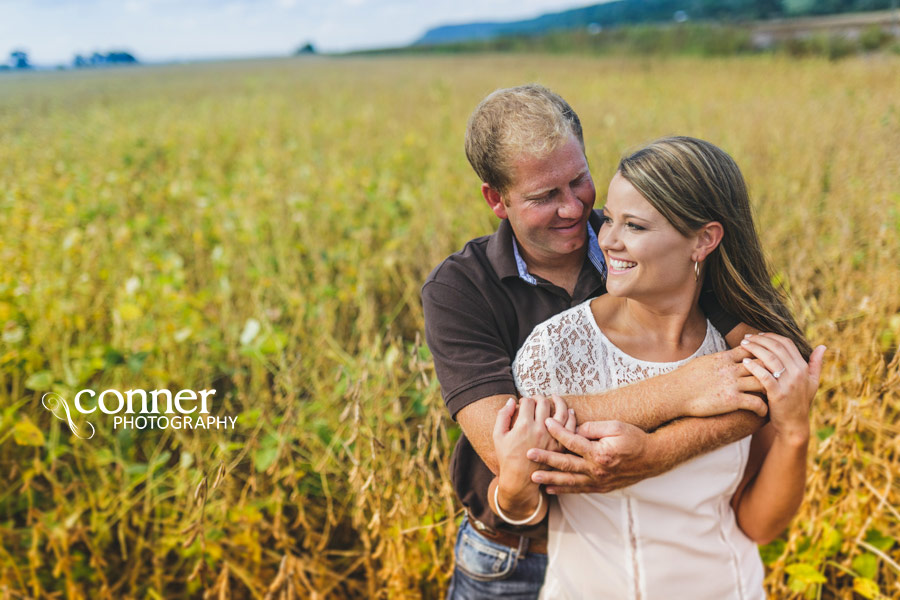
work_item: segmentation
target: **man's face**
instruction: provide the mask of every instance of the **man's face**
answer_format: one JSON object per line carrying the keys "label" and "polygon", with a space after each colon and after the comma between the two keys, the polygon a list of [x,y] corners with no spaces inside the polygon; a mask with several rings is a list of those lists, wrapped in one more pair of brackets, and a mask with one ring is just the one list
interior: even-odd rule
{"label": "man's face", "polygon": [[547,156],[539,159],[531,156],[523,156],[513,162],[513,182],[503,197],[503,202],[489,203],[498,217],[509,219],[526,262],[552,263],[582,250],[587,242],[587,221],[595,200],[595,189],[581,145],[573,134],[569,140]]}

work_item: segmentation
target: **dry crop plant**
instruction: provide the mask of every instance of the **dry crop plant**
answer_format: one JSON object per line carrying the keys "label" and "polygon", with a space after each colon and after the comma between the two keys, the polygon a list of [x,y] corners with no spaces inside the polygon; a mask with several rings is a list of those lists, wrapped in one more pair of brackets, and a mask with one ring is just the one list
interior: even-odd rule
{"label": "dry crop plant", "polygon": [[[763,548],[773,598],[900,597],[897,416],[900,397],[900,260],[900,88],[895,57],[838,62],[755,59],[606,60],[534,56],[280,61],[5,77],[0,90],[0,379],[0,597],[126,598],[439,597],[446,582],[459,509],[448,484],[447,463],[458,429],[447,419],[423,340],[419,285],[438,260],[494,227],[460,147],[467,114],[483,95],[497,87],[538,79],[566,96],[583,117],[589,158],[601,201],[615,161],[626,149],[664,134],[682,133],[710,139],[733,153],[750,183],[761,235],[776,270],[811,338],[831,348],[814,412],[808,489],[802,510],[782,539]],[[91,415],[98,432],[90,441],[76,438],[39,403],[46,390],[68,397],[81,389],[217,389],[212,414],[238,416],[234,430],[113,429],[111,417]]]}

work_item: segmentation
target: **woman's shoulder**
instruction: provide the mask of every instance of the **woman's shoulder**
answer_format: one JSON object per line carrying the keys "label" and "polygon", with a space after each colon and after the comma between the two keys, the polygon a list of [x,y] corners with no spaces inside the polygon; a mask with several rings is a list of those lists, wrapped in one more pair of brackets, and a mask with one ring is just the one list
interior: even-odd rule
{"label": "woman's shoulder", "polygon": [[528,338],[530,338],[545,333],[555,337],[560,331],[573,327],[583,326],[592,320],[591,303],[590,299],[586,301],[553,316],[535,326]]}

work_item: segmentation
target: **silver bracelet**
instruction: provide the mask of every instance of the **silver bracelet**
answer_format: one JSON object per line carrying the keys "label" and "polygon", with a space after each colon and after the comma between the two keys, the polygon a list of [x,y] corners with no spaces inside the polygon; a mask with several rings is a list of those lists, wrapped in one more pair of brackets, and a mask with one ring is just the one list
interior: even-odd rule
{"label": "silver bracelet", "polygon": [[543,501],[543,494],[539,493],[539,501],[535,510],[529,517],[519,520],[513,520],[504,515],[500,507],[498,498],[499,496],[499,483],[495,486],[494,501],[497,515],[505,522],[511,525],[523,525],[528,523],[534,519],[539,513],[542,507]]}

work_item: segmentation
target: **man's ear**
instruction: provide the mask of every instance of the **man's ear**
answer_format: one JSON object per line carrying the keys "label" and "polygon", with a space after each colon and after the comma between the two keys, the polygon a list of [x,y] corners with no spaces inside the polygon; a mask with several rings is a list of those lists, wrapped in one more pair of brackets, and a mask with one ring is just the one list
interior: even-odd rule
{"label": "man's ear", "polygon": [[485,182],[482,184],[481,191],[486,201],[496,216],[501,219],[505,219],[508,217],[505,204],[500,192]]}
{"label": "man's ear", "polygon": [[720,244],[724,234],[724,228],[718,221],[713,221],[702,226],[697,233],[697,241],[692,258],[701,263]]}

